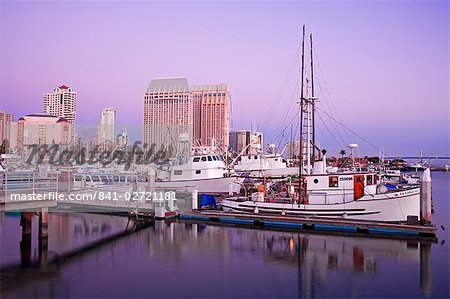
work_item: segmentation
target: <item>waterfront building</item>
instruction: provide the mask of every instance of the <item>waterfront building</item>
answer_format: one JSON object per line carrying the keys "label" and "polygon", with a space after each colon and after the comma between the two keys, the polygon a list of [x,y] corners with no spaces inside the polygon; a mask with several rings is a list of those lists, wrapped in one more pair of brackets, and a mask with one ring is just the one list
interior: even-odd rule
{"label": "waterfront building", "polygon": [[97,143],[102,144],[110,142],[114,143],[115,139],[115,129],[116,113],[116,109],[114,108],[106,108],[101,110],[99,124],[98,123],[97,136]]}
{"label": "waterfront building", "polygon": [[46,144],[50,145],[55,144],[69,144],[72,138],[71,126],[67,119],[44,113],[38,113],[34,114],[31,114],[21,117],[18,121],[17,133],[19,146],[23,146],[37,144]]}
{"label": "waterfront building", "polygon": [[198,146],[209,147],[213,145],[217,146],[221,151],[225,151],[229,145],[230,110],[230,93],[226,84],[220,84],[216,85],[201,85],[192,87],[193,105],[193,113],[194,118],[193,123],[194,145]]}
{"label": "waterfront building", "polygon": [[177,149],[179,137],[186,134],[190,137],[186,140],[192,144],[193,116],[193,106],[192,95],[186,78],[162,78],[158,79],[152,79],[144,95],[144,117],[143,140],[144,144],[150,145],[154,144],[158,150],[162,146],[166,147],[170,145]]}
{"label": "waterfront building", "polygon": [[229,141],[231,152],[237,155],[241,153],[245,155],[255,155],[261,153],[263,150],[263,143],[264,145],[263,134],[260,132],[255,132],[253,133],[249,131],[245,130],[241,130],[239,131],[231,131],[229,135]]}
{"label": "waterfront building", "polygon": [[13,118],[14,118],[13,114],[2,110],[0,110],[0,145],[7,137],[7,128],[9,123],[13,122]]}
{"label": "waterfront building", "polygon": [[55,88],[53,92],[46,94],[44,98],[44,111],[49,114],[61,118],[65,118],[69,122],[70,126],[71,133],[71,137],[75,136],[76,110],[76,92],[72,88],[65,85],[62,85]]}

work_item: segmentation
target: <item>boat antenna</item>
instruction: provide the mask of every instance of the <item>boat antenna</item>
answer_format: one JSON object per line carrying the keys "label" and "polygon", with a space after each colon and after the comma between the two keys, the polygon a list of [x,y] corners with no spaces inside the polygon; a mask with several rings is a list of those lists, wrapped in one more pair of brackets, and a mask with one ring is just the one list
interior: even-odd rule
{"label": "boat antenna", "polygon": [[[312,109],[312,142],[315,146],[315,104],[314,79],[314,74],[313,69],[314,71],[313,64],[313,36],[311,32],[310,37],[310,48],[311,76],[311,89]],[[316,149],[314,145],[313,150],[313,157],[315,157]]]}
{"label": "boat antenna", "polygon": [[302,49],[301,64],[301,80],[300,101],[300,142],[299,151],[300,149],[299,158],[299,201],[300,199],[302,184],[303,166],[302,168],[303,162],[303,148],[302,150],[303,144],[303,112],[304,96],[303,92],[304,86],[304,52],[305,30],[305,25],[303,25],[302,32],[302,46],[301,44]]}

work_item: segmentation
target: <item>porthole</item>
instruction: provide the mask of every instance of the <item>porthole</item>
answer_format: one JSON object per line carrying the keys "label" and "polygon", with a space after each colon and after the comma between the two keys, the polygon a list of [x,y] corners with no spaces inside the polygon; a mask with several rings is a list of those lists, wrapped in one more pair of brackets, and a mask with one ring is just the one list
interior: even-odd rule
{"label": "porthole", "polygon": [[314,183],[317,184],[318,184],[319,180],[318,179],[314,179]]}

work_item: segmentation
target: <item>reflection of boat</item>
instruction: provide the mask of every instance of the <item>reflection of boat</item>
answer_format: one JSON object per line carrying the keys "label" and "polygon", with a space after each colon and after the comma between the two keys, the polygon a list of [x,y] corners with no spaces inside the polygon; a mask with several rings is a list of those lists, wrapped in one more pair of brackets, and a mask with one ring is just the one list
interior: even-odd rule
{"label": "reflection of boat", "polygon": [[[273,213],[297,215],[329,217],[348,218],[364,220],[385,221],[406,221],[408,216],[419,216],[419,188],[409,186],[399,190],[389,190],[378,184],[378,177],[375,172],[351,171],[336,173],[328,173],[326,165],[326,150],[321,150],[315,143],[314,114],[317,108],[316,103],[318,99],[314,97],[314,88],[312,87],[311,97],[303,97],[303,81],[301,85],[300,108],[300,143],[301,147],[300,162],[300,178],[292,182],[287,182],[278,190],[267,189],[265,185],[261,185],[257,193],[253,193],[251,197],[247,196],[230,197],[222,200],[222,208],[226,211],[239,211],[259,213]],[[352,151],[351,158],[354,170],[355,159]],[[350,150],[356,147],[356,144],[349,144]],[[302,58],[302,71],[304,62]],[[311,67],[311,78],[313,72]]]}

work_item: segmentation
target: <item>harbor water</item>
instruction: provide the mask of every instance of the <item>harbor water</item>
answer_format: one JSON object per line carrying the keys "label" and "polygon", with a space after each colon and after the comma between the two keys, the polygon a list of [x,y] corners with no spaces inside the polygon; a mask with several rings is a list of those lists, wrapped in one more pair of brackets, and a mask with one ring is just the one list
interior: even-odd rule
{"label": "harbor water", "polygon": [[334,235],[254,228],[174,220],[170,221],[156,221],[133,232],[131,223],[126,217],[81,213],[50,213],[48,248],[43,264],[37,234],[36,223],[33,223],[31,243],[27,250],[21,242],[20,214],[6,213],[1,214],[1,246],[0,257],[2,298],[53,298],[70,297],[75,298],[116,297],[120,298],[165,297],[187,298],[238,297],[260,298],[265,297],[288,298],[350,298],[372,297],[383,298],[449,298],[449,230],[450,173],[432,172],[432,186],[434,207],[433,222],[438,228],[436,241],[412,239],[358,237],[350,235]]}

